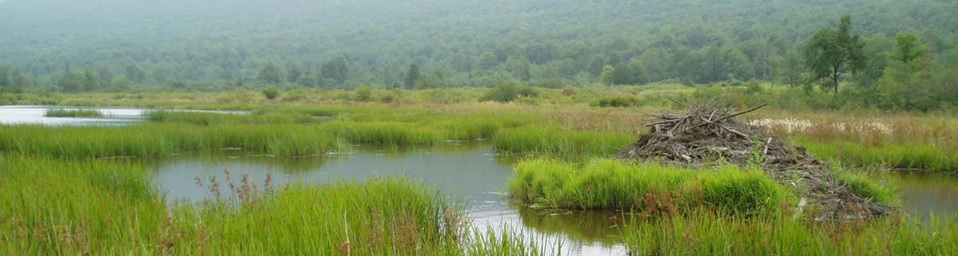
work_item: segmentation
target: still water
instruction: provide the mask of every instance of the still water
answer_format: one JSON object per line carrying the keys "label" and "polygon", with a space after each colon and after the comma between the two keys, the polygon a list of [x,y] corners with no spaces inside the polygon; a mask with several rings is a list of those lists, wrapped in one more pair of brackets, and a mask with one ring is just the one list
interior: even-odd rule
{"label": "still water", "polygon": [[144,120],[143,114],[145,110],[141,109],[123,108],[81,108],[84,109],[95,109],[101,112],[104,116],[97,118],[48,117],[45,116],[48,110],[57,108],[70,109],[79,109],[77,108],[50,106],[0,106],[0,124],[6,125],[29,124],[50,125],[54,126],[69,125],[74,126],[97,125],[125,125],[138,122]]}
{"label": "still water", "polygon": [[[109,126],[128,125],[138,123],[143,121],[147,118],[143,114],[156,110],[152,109],[126,108],[101,108],[79,107],[47,106],[35,106],[16,105],[12,106],[0,106],[0,125],[37,125],[60,126]],[[57,117],[46,117],[46,112],[51,109],[90,109],[99,111],[103,117],[91,118]],[[230,114],[249,114],[249,111],[226,111],[204,110],[170,110],[168,111],[191,112],[215,113]]]}
{"label": "still water", "polygon": [[[277,158],[260,155],[249,155],[238,151],[212,155],[182,155],[153,160],[148,163],[155,171],[154,180],[169,201],[202,201],[214,195],[196,183],[197,177],[206,184],[213,177],[223,182],[227,178],[224,170],[229,170],[234,181],[245,175],[261,185],[270,174],[274,187],[293,182],[302,182],[320,185],[325,183],[347,181],[360,181],[380,177],[405,177],[440,191],[452,200],[460,200],[468,206],[468,213],[474,227],[500,229],[505,227],[519,230],[547,250],[560,240],[563,255],[627,255],[627,250],[621,245],[620,232],[610,218],[616,214],[605,212],[577,213],[535,210],[509,203],[505,189],[507,181],[513,176],[514,159],[496,155],[488,144],[472,143],[463,145],[444,145],[426,148],[399,148],[359,147],[352,153],[306,158]],[[958,215],[958,177],[945,175],[903,175],[893,175],[900,190],[905,210],[925,220],[930,213],[948,216]],[[229,191],[222,191],[227,197]]]}
{"label": "still water", "polygon": [[[242,152],[227,152],[215,155],[183,155],[154,160],[150,164],[155,170],[154,180],[168,201],[203,201],[214,194],[196,183],[197,177],[206,184],[214,177],[222,182],[227,179],[224,169],[229,171],[232,180],[239,180],[243,174],[262,186],[267,176],[271,176],[273,187],[292,182],[319,184],[344,181],[362,181],[378,177],[405,177],[417,182],[422,182],[428,187],[437,189],[452,200],[459,200],[467,205],[467,210],[473,225],[484,231],[488,226],[495,229],[508,228],[519,230],[549,250],[551,244],[561,240],[562,255],[624,255],[628,252],[618,241],[619,232],[610,220],[612,213],[577,213],[540,211],[510,204],[505,189],[507,181],[513,176],[512,164],[515,160],[495,155],[490,145],[470,143],[465,145],[446,145],[427,148],[359,148],[348,154],[296,159],[246,155]],[[229,191],[221,191],[227,197]]]}

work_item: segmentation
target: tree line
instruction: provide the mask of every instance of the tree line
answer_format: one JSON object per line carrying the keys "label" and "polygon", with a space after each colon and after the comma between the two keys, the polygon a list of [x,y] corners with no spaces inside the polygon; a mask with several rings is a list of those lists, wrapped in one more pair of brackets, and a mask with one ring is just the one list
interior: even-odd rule
{"label": "tree line", "polygon": [[[875,91],[871,98],[884,100],[886,105],[915,105],[908,103],[888,103],[895,95],[915,91],[893,89],[939,77],[938,73],[954,66],[957,19],[952,14],[958,4],[946,1],[841,1],[819,0],[783,1],[734,0],[721,3],[701,0],[657,1],[491,1],[480,3],[465,1],[394,1],[372,0],[332,3],[312,1],[289,1],[285,3],[245,3],[227,6],[211,2],[194,3],[182,0],[146,4],[115,0],[98,0],[99,5],[54,0],[46,1],[13,1],[0,3],[0,28],[10,36],[0,37],[0,64],[4,64],[0,79],[4,90],[81,92],[168,89],[218,90],[236,88],[260,88],[271,84],[283,88],[305,87],[350,88],[362,85],[385,88],[432,88],[494,85],[507,81],[552,88],[590,84],[635,85],[659,82],[694,84],[735,84],[750,80],[806,86],[823,72],[809,65],[808,40],[818,37],[828,41],[856,41],[862,61],[832,71],[831,88],[833,95],[839,82],[851,82],[865,88],[883,88],[885,97]],[[910,69],[900,68],[895,58],[899,32],[903,38],[915,38],[915,47],[924,51]],[[846,26],[851,37],[841,39],[845,12],[855,19],[854,26]],[[43,30],[27,29],[37,21],[46,26]],[[60,1],[58,9],[40,4]]]}

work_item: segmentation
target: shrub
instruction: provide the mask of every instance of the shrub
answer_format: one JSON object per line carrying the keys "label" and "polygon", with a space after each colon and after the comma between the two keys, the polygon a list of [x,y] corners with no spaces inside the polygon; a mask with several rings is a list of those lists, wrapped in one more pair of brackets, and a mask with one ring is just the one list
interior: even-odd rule
{"label": "shrub", "polygon": [[513,101],[520,96],[527,97],[538,97],[538,92],[534,88],[512,81],[514,82],[505,82],[497,84],[494,88],[481,97],[480,101],[486,101],[509,102]]}
{"label": "shrub", "polygon": [[269,100],[273,100],[279,97],[280,93],[277,87],[271,85],[269,86],[268,86],[262,90],[262,94]]}

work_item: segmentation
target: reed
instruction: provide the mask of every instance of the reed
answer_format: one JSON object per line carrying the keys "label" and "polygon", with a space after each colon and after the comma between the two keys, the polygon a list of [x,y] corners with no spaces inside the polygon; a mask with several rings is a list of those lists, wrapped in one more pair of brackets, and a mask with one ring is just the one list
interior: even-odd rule
{"label": "reed", "polygon": [[932,144],[883,144],[870,146],[858,143],[839,140],[827,142],[813,141],[805,139],[799,139],[799,144],[804,146],[814,155],[821,158],[859,166],[871,166],[878,165],[898,169],[915,169],[934,172],[958,172],[958,151],[947,150]]}
{"label": "reed", "polygon": [[134,156],[159,156],[186,151],[217,151],[229,148],[237,148],[254,152],[261,152],[274,155],[295,156],[321,154],[348,149],[349,145],[335,135],[314,126],[288,125],[201,126],[176,124],[151,124],[123,127],[55,127],[33,126],[0,126],[0,152],[72,158]]}
{"label": "reed", "polygon": [[424,144],[428,145],[442,141],[444,136],[442,132],[438,130],[425,127],[416,127],[408,123],[390,122],[355,122],[333,121],[323,125],[322,129],[353,143],[369,143],[395,145]]}
{"label": "reed", "polygon": [[610,159],[593,159],[581,164],[548,159],[522,160],[516,167],[516,177],[508,183],[508,188],[514,200],[537,207],[560,209],[597,209],[634,210],[651,214],[663,212],[672,213],[704,207],[724,214],[747,216],[776,214],[787,202],[789,195],[785,189],[759,171],[751,171],[732,166],[722,166],[715,170],[695,170],[652,164],[630,164]]}
{"label": "reed", "polygon": [[100,111],[93,109],[74,109],[54,108],[46,111],[45,116],[48,117],[61,117],[84,118],[93,118],[102,117],[103,115]]}
{"label": "reed", "polygon": [[229,196],[217,197],[200,204],[167,204],[149,183],[147,171],[135,161],[115,161],[84,159],[61,161],[53,158],[1,154],[0,159],[0,247],[0,255],[65,255],[110,254],[166,255],[170,254],[319,255],[469,255],[492,253],[503,255],[533,254],[538,250],[536,244],[517,234],[486,231],[468,227],[460,206],[449,202],[438,193],[403,179],[375,179],[360,183],[335,183],[319,187],[297,185],[281,188],[272,188],[268,181],[251,181],[247,177],[231,179],[228,184],[210,183],[201,185],[235,189]]}
{"label": "reed", "polygon": [[958,229],[954,228],[957,223],[955,218],[932,217],[931,225],[925,225],[918,220],[902,216],[893,216],[866,221],[821,223],[783,216],[764,218],[721,218],[712,214],[701,212],[686,216],[673,216],[633,222],[625,229],[624,240],[632,255],[941,255],[950,254],[958,250]]}
{"label": "reed", "polygon": [[562,130],[553,127],[524,126],[499,131],[495,136],[494,145],[495,149],[502,152],[517,154],[528,154],[558,156],[570,158],[587,158],[593,156],[608,156],[616,153],[635,141],[631,137],[613,133],[598,133]]}

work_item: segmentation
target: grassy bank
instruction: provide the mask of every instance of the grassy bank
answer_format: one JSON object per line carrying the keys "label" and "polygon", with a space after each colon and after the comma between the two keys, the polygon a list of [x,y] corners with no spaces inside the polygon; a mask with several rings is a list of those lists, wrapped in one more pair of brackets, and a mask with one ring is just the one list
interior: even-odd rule
{"label": "grassy bank", "polygon": [[46,111],[45,116],[48,117],[70,117],[75,118],[79,117],[86,118],[95,118],[104,116],[100,111],[93,109],[70,109],[56,108],[54,109],[50,109]]}
{"label": "grassy bank", "polygon": [[866,145],[861,143],[838,140],[826,142],[820,141],[813,141],[806,139],[799,139],[799,144],[804,146],[817,157],[828,160],[837,161],[848,164],[860,166],[867,166],[878,165],[892,168],[918,170],[933,172],[952,173],[958,172],[958,151],[947,150],[932,144],[916,144],[912,143],[902,144],[890,144]]}
{"label": "grassy bank", "polygon": [[0,151],[12,154],[22,154],[71,158],[130,156],[160,156],[185,151],[217,151],[230,148],[238,148],[250,151],[285,156],[324,154],[328,152],[346,150],[349,144],[332,134],[317,127],[293,125],[206,126],[200,126],[177,124],[149,124],[123,127],[55,127],[33,126],[0,126]]}
{"label": "grassy bank", "polygon": [[759,171],[742,169],[731,166],[724,166],[712,171],[698,171],[651,164],[647,165],[629,164],[610,159],[593,159],[581,164],[545,159],[534,159],[520,162],[516,167],[516,177],[509,182],[508,188],[514,199],[525,204],[556,209],[606,209],[631,210],[652,214],[663,212],[674,213],[704,208],[729,215],[767,215],[779,212],[788,205],[789,192]]}
{"label": "grassy bank", "polygon": [[543,155],[580,159],[596,156],[608,156],[613,155],[635,141],[632,137],[608,132],[598,133],[562,130],[554,127],[525,126],[500,131],[496,134],[494,144],[497,151],[516,154]]}
{"label": "grassy bank", "polygon": [[867,221],[828,223],[799,220],[783,216],[754,219],[732,218],[722,218],[706,213],[699,213],[687,216],[675,216],[634,222],[625,228],[624,240],[632,255],[948,255],[958,251],[958,230],[955,218],[932,218],[931,225],[926,225],[917,220],[902,216],[893,216]]}
{"label": "grassy bank", "polygon": [[294,186],[287,188],[270,188],[267,181],[240,181],[236,184],[203,184],[207,187],[219,186],[236,190],[239,198],[220,198],[200,204],[167,205],[151,186],[145,170],[136,162],[94,160],[60,161],[50,158],[0,155],[0,225],[0,254],[36,255],[131,254],[148,255],[183,254],[304,255],[473,255],[477,254],[518,255],[534,252],[535,248],[522,236],[475,230],[465,226],[464,214],[437,193],[403,180],[371,180],[364,183],[341,183],[319,187]]}

